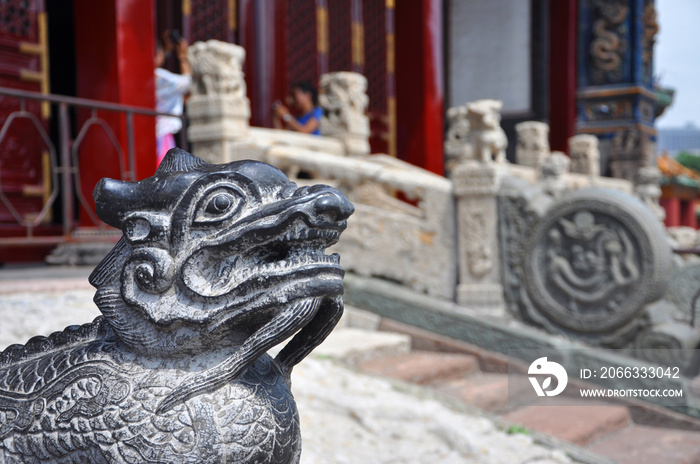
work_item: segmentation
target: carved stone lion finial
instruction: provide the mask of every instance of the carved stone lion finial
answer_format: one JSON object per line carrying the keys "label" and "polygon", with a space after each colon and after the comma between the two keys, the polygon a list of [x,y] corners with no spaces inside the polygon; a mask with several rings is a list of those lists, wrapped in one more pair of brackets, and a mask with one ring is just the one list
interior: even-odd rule
{"label": "carved stone lion finial", "polygon": [[328,73],[321,76],[319,101],[324,110],[324,116],[321,121],[321,132],[325,135],[341,139],[346,146],[347,152],[351,155],[361,155],[368,154],[370,150],[368,139],[370,134],[369,119],[366,114],[369,101],[367,94],[367,79],[360,73],[342,71],[340,72]]}
{"label": "carved stone lion finial", "polygon": [[[354,206],[336,189],[320,185],[299,188],[274,167],[251,160],[213,166],[179,149],[170,150],[154,176],[135,183],[104,179],[95,188],[96,211],[106,223],[122,229],[124,236],[89,277],[96,289],[95,302],[104,315],[82,327],[73,326],[47,337],[36,337],[23,346],[15,345],[0,353],[0,462],[191,463],[298,463],[301,449],[298,413],[288,384],[292,368],[326,337],[342,315],[343,272],[337,255],[323,252],[337,241]],[[265,353],[273,346],[292,338],[274,359]]]}

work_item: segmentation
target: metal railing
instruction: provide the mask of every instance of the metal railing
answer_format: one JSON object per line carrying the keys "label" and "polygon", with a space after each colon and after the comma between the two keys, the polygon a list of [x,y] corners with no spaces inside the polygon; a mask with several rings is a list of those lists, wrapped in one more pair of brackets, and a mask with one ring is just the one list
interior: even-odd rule
{"label": "metal railing", "polygon": [[[76,228],[75,199],[83,206],[95,228],[104,229],[109,228],[94,213],[81,188],[79,152],[89,130],[101,129],[115,150],[119,165],[121,180],[136,181],[136,155],[134,127],[134,115],[153,117],[160,116],[176,116],[184,122],[180,135],[180,146],[186,148],[186,129],[184,116],[158,112],[152,109],[73,97],[40,93],[0,87],[0,95],[18,99],[19,109],[10,112],[0,130],[0,147],[8,135],[13,124],[18,120],[28,120],[47,149],[49,158],[48,177],[51,182],[51,190],[38,213],[30,219],[22,217],[3,190],[2,173],[0,169],[0,202],[19,226],[26,230],[22,236],[0,236],[0,246],[35,245],[51,245],[73,240],[73,232]],[[47,102],[56,106],[58,141],[53,140],[35,114],[27,109],[27,101]],[[60,196],[62,204],[60,221],[63,233],[51,235],[35,235],[35,229],[43,224]],[[126,148],[122,145],[107,121],[98,115],[104,112],[123,114],[126,122]],[[69,108],[86,108],[90,115],[74,133]],[[99,234],[89,234],[91,240],[99,239]]]}

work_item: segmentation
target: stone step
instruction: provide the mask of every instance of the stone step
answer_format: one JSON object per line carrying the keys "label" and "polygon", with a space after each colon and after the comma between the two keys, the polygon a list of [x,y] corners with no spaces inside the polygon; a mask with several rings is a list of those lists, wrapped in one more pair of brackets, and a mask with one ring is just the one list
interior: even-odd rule
{"label": "stone step", "polygon": [[441,381],[445,381],[462,377],[478,370],[478,361],[475,356],[461,354],[428,352],[429,351],[413,351],[407,354],[393,357],[381,358],[362,363],[358,366],[371,372],[381,375],[395,378],[405,381],[424,385]]}
{"label": "stone step", "polygon": [[639,425],[632,425],[616,433],[608,435],[589,446],[590,450],[598,454],[608,457],[621,464],[700,464],[700,433],[690,431]]}
{"label": "stone step", "polygon": [[[445,395],[499,415],[507,421],[588,449],[600,459],[608,459],[619,464],[700,464],[700,422],[657,406],[630,401],[622,404],[603,403],[571,398],[567,398],[567,406],[521,406],[532,401],[528,383],[515,383],[525,389],[521,392],[512,392],[509,399],[508,367],[522,373],[527,372],[527,365],[510,360],[505,356],[383,318],[378,325],[379,330],[401,333],[410,336],[413,351],[398,357],[378,358],[359,366],[376,373],[427,386]],[[464,362],[466,368],[458,368],[452,364]],[[700,376],[697,383],[700,392]]]}
{"label": "stone step", "polygon": [[352,364],[360,364],[377,358],[384,359],[406,354],[410,352],[410,337],[402,334],[370,331],[348,327],[341,327],[331,333],[322,344],[314,349],[314,356],[328,357]]}
{"label": "stone step", "polygon": [[472,376],[451,381],[441,382],[432,386],[433,388],[441,393],[474,406],[480,409],[492,412],[500,412],[506,409],[508,397],[508,376],[503,374],[479,373]]}
{"label": "stone step", "polygon": [[562,406],[525,406],[502,416],[509,421],[533,430],[582,446],[612,433],[629,427],[631,422],[630,412],[627,407],[607,404],[595,404],[589,401],[571,401],[570,405]]}
{"label": "stone step", "polygon": [[[522,383],[515,385],[509,383],[507,374],[478,372],[470,376],[455,380],[436,383],[430,386],[443,394],[467,403],[483,410],[500,414],[516,408],[529,401],[532,391],[530,386]],[[517,391],[511,391],[509,397],[509,389],[517,388]],[[522,397],[527,399],[521,401],[517,400]]]}

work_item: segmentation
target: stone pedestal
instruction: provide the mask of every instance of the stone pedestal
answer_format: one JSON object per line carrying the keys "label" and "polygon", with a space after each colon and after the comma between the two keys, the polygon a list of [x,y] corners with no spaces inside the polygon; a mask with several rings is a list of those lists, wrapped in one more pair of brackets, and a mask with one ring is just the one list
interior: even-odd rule
{"label": "stone pedestal", "polygon": [[192,150],[194,154],[208,162],[217,164],[230,162],[231,145],[248,136],[249,132],[250,104],[247,98],[233,95],[195,95],[188,100],[187,111],[190,122],[188,129],[188,137],[192,144]]}
{"label": "stone pedestal", "polygon": [[457,302],[461,305],[483,311],[492,316],[503,316],[505,308],[501,273],[498,237],[498,215],[497,194],[502,180],[508,171],[508,164],[480,163],[473,160],[458,164],[453,171],[453,178],[457,210],[458,238],[459,282],[457,290]]}

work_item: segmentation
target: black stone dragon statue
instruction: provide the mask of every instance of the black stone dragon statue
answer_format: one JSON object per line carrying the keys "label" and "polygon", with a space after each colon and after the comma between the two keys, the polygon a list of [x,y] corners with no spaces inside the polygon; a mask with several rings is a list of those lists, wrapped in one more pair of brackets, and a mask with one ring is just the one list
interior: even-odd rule
{"label": "black stone dragon statue", "polygon": [[[124,235],[89,278],[97,290],[94,300],[103,315],[90,324],[69,327],[48,337],[34,337],[25,345],[13,345],[0,354],[0,463],[299,463],[301,448],[299,418],[290,387],[290,370],[326,337],[342,315],[343,272],[337,254],[327,255],[323,251],[338,240],[354,207],[336,188],[320,185],[299,188],[275,167],[251,160],[213,166],[177,148],[167,154],[154,176],[135,183],[103,178],[94,191],[98,214],[106,223],[121,229]],[[290,339],[274,359],[267,354],[269,348]]]}

